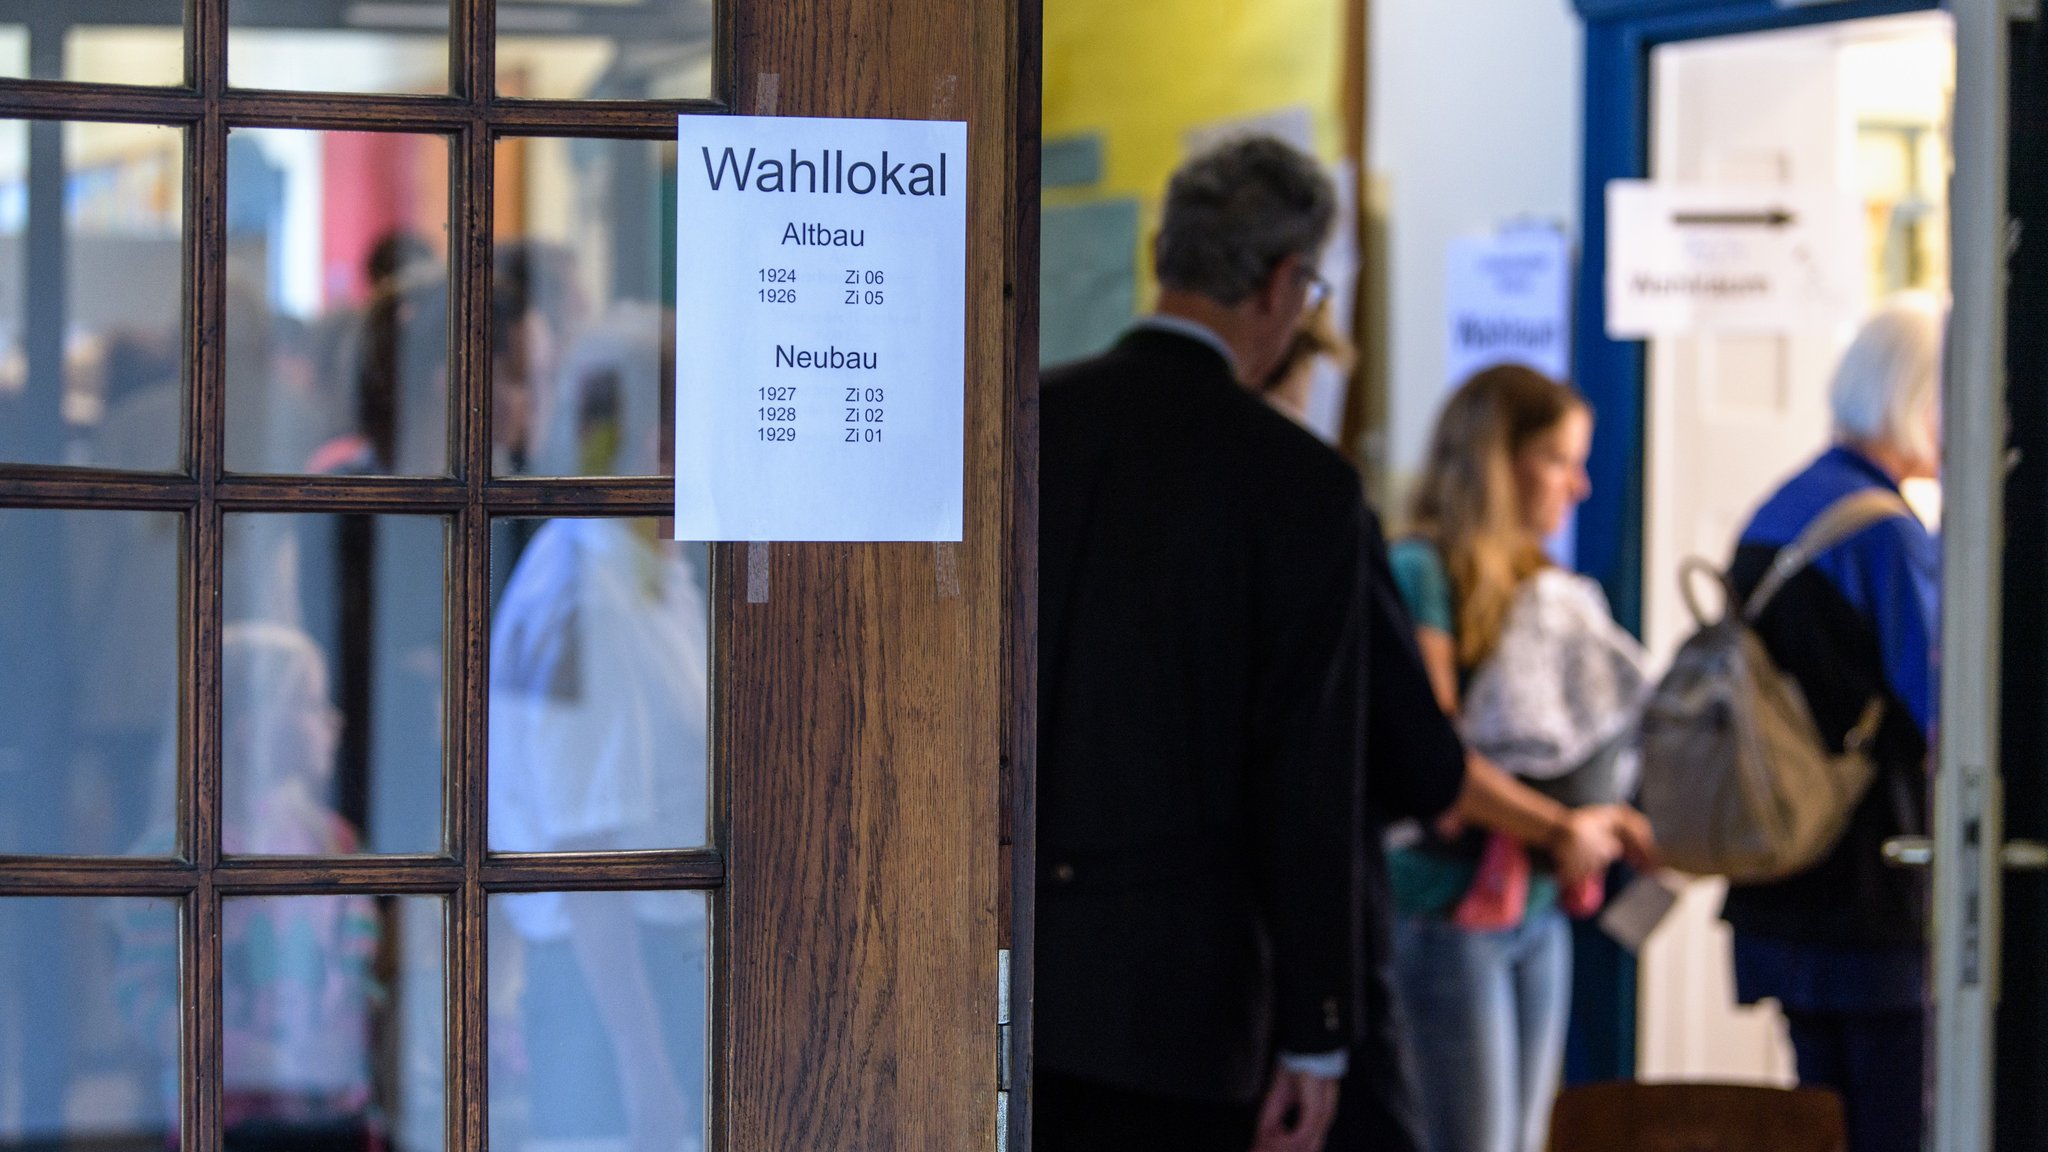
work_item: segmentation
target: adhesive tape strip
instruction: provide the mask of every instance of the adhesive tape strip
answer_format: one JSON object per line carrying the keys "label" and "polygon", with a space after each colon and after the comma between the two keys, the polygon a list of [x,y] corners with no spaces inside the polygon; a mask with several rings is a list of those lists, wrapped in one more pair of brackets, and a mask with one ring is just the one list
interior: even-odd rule
{"label": "adhesive tape strip", "polygon": [[754,604],[768,603],[770,593],[770,545],[765,542],[749,542],[747,546],[746,579],[747,587],[747,602]]}

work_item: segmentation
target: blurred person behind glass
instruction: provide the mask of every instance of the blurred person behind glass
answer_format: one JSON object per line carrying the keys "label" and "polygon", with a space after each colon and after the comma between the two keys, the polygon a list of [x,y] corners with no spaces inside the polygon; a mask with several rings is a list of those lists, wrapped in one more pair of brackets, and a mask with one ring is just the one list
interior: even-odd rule
{"label": "blurred person behind glass", "polygon": [[408,229],[397,229],[381,237],[364,258],[365,304],[358,306],[336,302],[307,326],[304,341],[315,401],[312,407],[321,434],[314,440],[317,454],[300,461],[293,470],[320,473],[349,470],[338,465],[360,447],[348,438],[358,419],[362,351],[368,306],[397,287],[428,282],[446,275],[446,264],[426,237]]}
{"label": "blurred person behind glass", "polygon": [[[526,237],[501,243],[494,258],[492,311],[493,467],[502,474],[579,475],[573,461],[535,468],[536,441],[565,427],[554,419],[553,409],[567,355],[589,321],[589,308],[580,285],[576,256],[568,247]],[[613,321],[633,314],[635,306],[629,303],[613,313]]]}
{"label": "blurred person behind glass", "polygon": [[[65,539],[72,578],[66,581],[71,642],[77,655],[76,724],[95,752],[93,767],[78,770],[77,784],[94,789],[100,800],[83,806],[100,825],[81,839],[96,852],[115,853],[133,844],[146,828],[150,775],[179,698],[176,667],[178,604],[177,564],[183,548],[177,518],[80,511],[67,514]],[[90,464],[120,468],[143,455],[165,428],[182,425],[179,349],[166,335],[118,329],[104,337],[100,362],[107,412],[95,435]]]}
{"label": "blurred person behind glass", "polygon": [[[707,839],[708,629],[702,583],[682,545],[658,537],[657,521],[589,518],[547,520],[528,542],[497,606],[492,637],[490,841],[497,852],[599,851],[691,847]],[[521,1010],[532,1137],[538,1140],[618,1141],[631,1152],[685,1152],[699,1148],[703,1128],[706,926],[701,898],[691,893],[583,893],[520,894],[503,898],[512,925],[525,943]],[[649,304],[625,304],[584,334],[566,355],[562,390],[536,463],[550,474],[655,474],[665,469],[672,352],[665,312]]]}
{"label": "blurred person behind glass", "polygon": [[[261,609],[267,617],[300,623],[335,660],[337,691],[351,722],[341,750],[342,772],[351,778],[374,774],[365,787],[352,787],[349,794],[368,797],[360,816],[373,851],[421,851],[441,843],[442,558],[394,518],[361,514],[294,518],[280,528],[291,535],[280,558],[261,553],[253,562],[260,573],[243,584],[281,602]],[[316,473],[351,475],[444,475],[448,473],[449,297],[446,273],[407,245],[393,240],[372,253],[397,267],[373,286],[353,348],[355,418],[314,453],[307,467]]]}
{"label": "blurred person behind glass", "polygon": [[225,384],[229,405],[226,426],[226,465],[232,472],[287,474],[299,471],[313,451],[334,432],[331,399],[321,389],[302,322],[271,311],[269,297],[262,284],[233,270],[226,285],[223,327]]}
{"label": "blurred person behind glass", "polygon": [[445,272],[413,264],[411,271],[376,284],[362,313],[352,346],[354,417],[343,432],[315,450],[306,470],[321,474],[376,475],[446,475],[449,384],[449,293]]}
{"label": "blurred person behind glass", "polygon": [[[176,650],[178,592],[175,574],[181,546],[175,518],[78,510],[67,514],[62,537],[70,578],[62,582],[67,602],[64,641],[78,662],[71,697],[79,738],[93,750],[73,771],[74,787],[91,790],[92,800],[71,802],[93,826],[72,831],[78,845],[96,854],[123,851],[143,832],[149,774],[177,700],[175,666],[164,658]],[[104,468],[129,468],[184,419],[179,350],[171,336],[123,326],[86,341],[104,411],[79,463]]]}
{"label": "blurred person behind glass", "polygon": [[[588,320],[574,253],[564,247],[531,238],[502,242],[494,256],[491,355],[491,465],[494,475],[593,475],[580,461],[581,452],[557,447],[543,460],[542,438],[574,439],[575,422],[556,420],[553,408],[571,345]],[[491,588],[494,601],[501,595],[536,527],[531,520],[499,518],[491,522]],[[628,305],[618,316],[644,315],[651,310]],[[598,468],[600,474],[624,466],[624,460]],[[587,343],[582,354],[593,353]]]}
{"label": "blurred person behind glass", "polygon": [[[372,1088],[372,1006],[381,998],[373,968],[381,934],[375,901],[366,895],[336,897],[229,899],[222,907],[223,1124],[228,1152],[375,1152],[384,1146]],[[331,701],[324,655],[304,633],[280,624],[231,623],[222,636],[223,850],[233,854],[344,854],[355,850],[357,831],[333,809],[334,759],[341,718]],[[116,993],[129,1026],[158,1054],[167,1115],[177,1115],[179,1021],[177,937],[141,907],[129,905],[114,917],[121,948]],[[174,845],[173,809],[159,813],[143,847],[152,854],[168,854]]]}
{"label": "blurred person behind glass", "polygon": [[[1904,1152],[1920,1148],[1923,1125],[1923,1015],[1926,995],[1924,874],[1887,868],[1880,852],[1886,837],[1927,833],[1927,762],[1936,720],[1940,582],[1938,544],[1917,519],[1903,515],[1868,528],[1818,557],[1785,585],[1757,622],[1757,631],[1775,662],[1798,682],[1827,746],[1837,750],[1872,700],[1882,701],[1882,718],[1870,748],[1878,772],[1835,849],[1812,868],[1778,882],[1730,887],[1722,913],[1733,930],[1736,994],[1742,1004],[1775,998],[1789,1022],[1800,1082],[1840,1091],[1848,1108],[1849,1152]],[[1902,481],[1935,478],[1940,466],[1939,369],[1945,323],[1940,304],[1928,295],[1896,297],[1862,328],[1837,367],[1830,394],[1835,444],[1766,500],[1743,533],[1729,574],[1738,597],[1749,596],[1779,552],[1838,498],[1864,490],[1897,491]]]}

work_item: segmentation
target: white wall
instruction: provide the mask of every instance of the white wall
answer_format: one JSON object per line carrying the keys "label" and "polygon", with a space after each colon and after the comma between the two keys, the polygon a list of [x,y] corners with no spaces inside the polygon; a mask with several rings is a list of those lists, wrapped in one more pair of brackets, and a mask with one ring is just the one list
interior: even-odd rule
{"label": "white wall", "polygon": [[1419,465],[1445,386],[1444,263],[1450,240],[1524,215],[1563,222],[1576,243],[1580,156],[1581,28],[1568,0],[1372,0],[1370,149],[1373,174],[1388,196],[1389,369],[1391,386],[1387,456],[1398,492]]}

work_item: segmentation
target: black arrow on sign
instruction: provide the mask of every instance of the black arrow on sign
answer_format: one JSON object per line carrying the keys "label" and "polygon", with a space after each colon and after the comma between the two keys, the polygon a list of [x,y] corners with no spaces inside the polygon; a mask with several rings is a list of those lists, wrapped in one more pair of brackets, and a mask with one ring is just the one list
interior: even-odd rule
{"label": "black arrow on sign", "polygon": [[1680,226],[1709,227],[1765,227],[1780,228],[1796,223],[1796,216],[1782,207],[1752,212],[1731,211],[1721,212],[1678,212],[1673,215],[1674,224]]}

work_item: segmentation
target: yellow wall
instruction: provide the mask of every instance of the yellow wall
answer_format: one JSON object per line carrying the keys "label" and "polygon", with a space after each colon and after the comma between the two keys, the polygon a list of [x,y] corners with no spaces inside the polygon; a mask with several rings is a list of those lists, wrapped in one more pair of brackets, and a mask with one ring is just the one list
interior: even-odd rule
{"label": "yellow wall", "polygon": [[[1102,181],[1087,187],[1046,189],[1048,208],[1110,198],[1136,198],[1140,203],[1139,245],[1144,249],[1156,222],[1157,198],[1173,168],[1183,159],[1189,132],[1306,108],[1320,154],[1333,162],[1343,150],[1341,104],[1345,0],[1046,0],[1044,11],[1044,134],[1048,143],[1072,136],[1098,135],[1103,144]],[[1149,253],[1141,251],[1135,263],[1141,271],[1140,301],[1150,301]]]}

